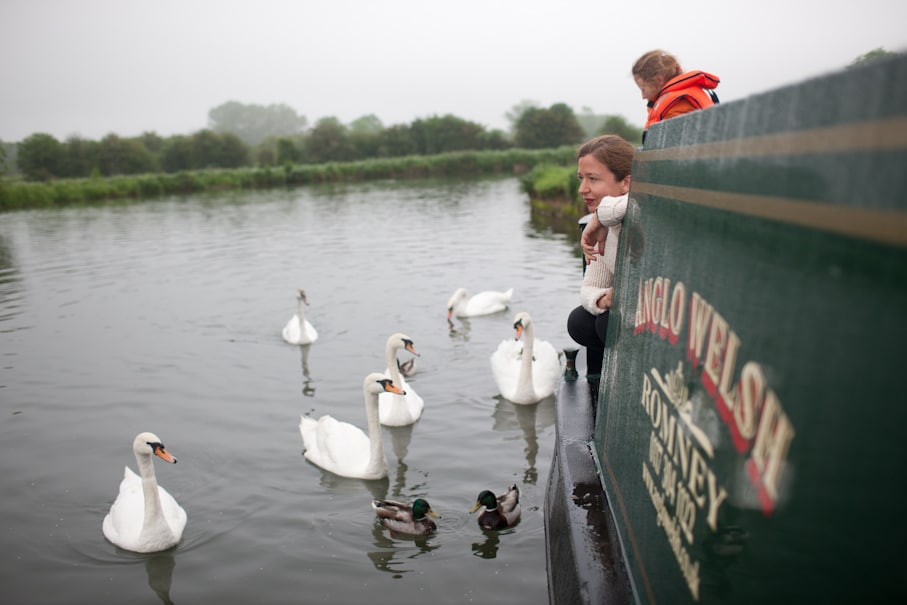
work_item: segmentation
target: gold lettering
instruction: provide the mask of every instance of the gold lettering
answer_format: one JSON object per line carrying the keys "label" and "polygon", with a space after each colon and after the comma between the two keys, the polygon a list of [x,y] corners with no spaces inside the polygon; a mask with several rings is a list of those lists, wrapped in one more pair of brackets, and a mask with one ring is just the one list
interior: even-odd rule
{"label": "gold lettering", "polygon": [[778,486],[783,463],[786,457],[789,445],[795,434],[794,428],[788,417],[781,407],[780,403],[774,391],[770,390],[766,396],[755,444],[751,455],[752,459],[760,473],[761,479],[767,493],[774,503],[778,497]]}
{"label": "gold lettering", "polygon": [[702,353],[703,345],[705,341],[706,330],[714,311],[712,307],[698,293],[694,292],[691,299],[690,318],[690,326],[688,338],[688,356],[691,360],[695,368],[697,366]]}
{"label": "gold lettering", "polygon": [[676,344],[683,326],[683,320],[685,309],[685,302],[686,298],[684,282],[677,282],[673,291],[671,300],[669,320],[669,327],[670,331],[669,340],[671,344]]}
{"label": "gold lettering", "polygon": [[757,416],[757,411],[762,405],[765,394],[765,379],[760,366],[754,362],[747,362],[741,372],[739,405],[733,410],[735,423],[740,437],[749,442],[755,435]]}
{"label": "gold lettering", "polygon": [[727,342],[728,324],[720,314],[714,313],[711,324],[711,328],[707,346],[706,356],[703,369],[703,379],[709,392],[714,395],[714,388],[717,387],[720,381],[722,355]]}
{"label": "gold lettering", "polygon": [[722,503],[727,497],[727,491],[722,487],[718,486],[716,474],[710,471],[708,477],[709,501],[709,506],[707,516],[707,523],[713,532],[717,530],[717,521],[718,511]]}

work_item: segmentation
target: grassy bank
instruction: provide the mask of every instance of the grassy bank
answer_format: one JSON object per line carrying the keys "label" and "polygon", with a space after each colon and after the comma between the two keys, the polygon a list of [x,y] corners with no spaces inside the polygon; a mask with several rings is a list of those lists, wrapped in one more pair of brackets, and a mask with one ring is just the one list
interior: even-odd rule
{"label": "grassy bank", "polygon": [[573,165],[575,148],[567,146],[555,149],[460,152],[426,156],[412,156],[351,162],[310,165],[288,164],[282,167],[227,169],[98,178],[57,180],[49,182],[35,182],[0,180],[0,211],[133,199],[152,199],[157,197],[229,190],[253,190],[314,184],[385,179],[406,179],[459,176],[483,176],[499,174],[530,174],[538,166],[560,167]]}

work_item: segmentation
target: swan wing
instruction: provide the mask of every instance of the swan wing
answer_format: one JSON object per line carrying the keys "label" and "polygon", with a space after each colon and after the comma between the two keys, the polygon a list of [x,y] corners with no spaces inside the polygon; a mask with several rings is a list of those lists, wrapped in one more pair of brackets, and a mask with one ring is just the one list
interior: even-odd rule
{"label": "swan wing", "polygon": [[550,342],[536,338],[533,347],[533,389],[541,400],[555,393],[558,384],[563,374],[563,362],[556,349]]}
{"label": "swan wing", "polygon": [[399,395],[394,393],[386,392],[379,394],[379,420],[382,425],[391,426],[406,426],[414,423],[421,417],[424,407],[424,401],[411,386],[407,385],[403,388],[407,394]]}
{"label": "swan wing", "polygon": [[163,487],[157,486],[161,504],[161,510],[166,526],[144,528],[144,500],[142,480],[140,476],[125,466],[124,477],[120,485],[119,493],[102,524],[102,530],[105,537],[111,542],[122,548],[135,552],[155,552],[172,547],[179,542],[187,522],[187,513]]}
{"label": "swan wing", "polygon": [[302,336],[302,331],[298,315],[294,315],[285,325],[282,331],[282,335],[285,341],[291,344],[299,344]]}
{"label": "swan wing", "polygon": [[368,464],[370,455],[370,441],[368,436],[359,428],[351,424],[337,420],[329,415],[325,415],[316,420],[305,416],[301,417],[300,430],[306,450],[305,455],[306,459],[326,470],[342,476],[357,476],[364,471]]}
{"label": "swan wing", "polygon": [[318,333],[314,326],[307,320],[304,320],[304,331],[300,344],[307,344],[315,342],[318,338]]}
{"label": "swan wing", "polygon": [[513,289],[511,288],[504,292],[496,291],[483,291],[476,294],[469,299],[464,308],[465,315],[470,316],[484,315],[498,312],[507,309],[512,296]]}
{"label": "swan wing", "polygon": [[501,341],[496,349],[492,354],[490,360],[494,379],[501,395],[509,400],[516,394],[520,376],[521,356],[523,347],[522,343],[513,339],[506,339]]}

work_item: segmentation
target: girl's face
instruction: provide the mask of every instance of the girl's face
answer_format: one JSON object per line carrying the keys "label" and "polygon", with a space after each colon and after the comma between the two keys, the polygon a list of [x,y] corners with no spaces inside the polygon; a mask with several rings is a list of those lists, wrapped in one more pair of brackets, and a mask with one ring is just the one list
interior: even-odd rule
{"label": "girl's face", "polygon": [[639,76],[634,76],[635,81],[641,92],[644,99],[650,102],[654,102],[657,98],[659,92],[665,83],[659,77],[648,81],[644,80]]}
{"label": "girl's face", "polygon": [[627,175],[624,179],[618,180],[609,168],[590,153],[578,159],[578,177],[580,181],[579,191],[590,213],[595,211],[603,198],[607,196],[619,197],[629,190],[631,176]]}

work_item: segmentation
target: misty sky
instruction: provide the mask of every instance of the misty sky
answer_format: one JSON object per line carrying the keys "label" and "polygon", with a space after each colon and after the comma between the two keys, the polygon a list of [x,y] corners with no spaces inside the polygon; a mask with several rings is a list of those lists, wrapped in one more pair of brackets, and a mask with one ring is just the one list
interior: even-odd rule
{"label": "misty sky", "polygon": [[0,141],[17,141],[41,131],[63,140],[72,135],[97,140],[110,133],[128,137],[155,130],[159,135],[190,134],[207,126],[208,110],[226,102],[290,105],[311,124],[330,115],[346,123],[366,114],[376,114],[385,126],[411,123],[414,119],[449,114],[493,128],[508,129],[505,114],[525,99],[544,107],[563,101],[575,110],[621,115],[641,127],[646,109],[629,71],[633,62],[646,51],[660,47],[677,55],[684,69],[702,69],[720,76],[719,96],[724,103],[844,67],[859,56],[880,46],[890,51],[907,51],[907,2],[900,0],[822,0],[698,1],[461,0],[452,3],[427,0],[154,0],[0,0]]}

